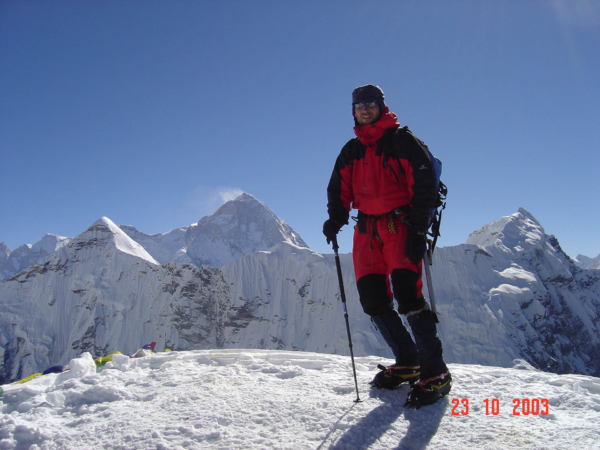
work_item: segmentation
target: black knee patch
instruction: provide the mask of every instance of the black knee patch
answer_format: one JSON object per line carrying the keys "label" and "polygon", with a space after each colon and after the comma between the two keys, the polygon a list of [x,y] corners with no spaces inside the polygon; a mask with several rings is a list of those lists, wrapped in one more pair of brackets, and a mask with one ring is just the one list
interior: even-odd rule
{"label": "black knee patch", "polygon": [[408,317],[408,321],[411,326],[412,327],[422,322],[426,322],[431,319],[435,323],[440,323],[437,314],[432,311],[428,308],[424,310],[417,314],[412,315]]}
{"label": "black knee patch", "polygon": [[357,282],[357,287],[361,304],[365,313],[371,316],[379,315],[393,308],[393,299],[388,296],[388,293],[386,279],[386,275],[380,274],[371,274],[361,277]]}
{"label": "black knee patch", "polygon": [[417,311],[424,308],[426,305],[424,298],[417,296],[417,284],[421,275],[408,269],[395,269],[391,276],[394,295],[398,303],[398,312],[401,314],[405,314],[412,311]]}

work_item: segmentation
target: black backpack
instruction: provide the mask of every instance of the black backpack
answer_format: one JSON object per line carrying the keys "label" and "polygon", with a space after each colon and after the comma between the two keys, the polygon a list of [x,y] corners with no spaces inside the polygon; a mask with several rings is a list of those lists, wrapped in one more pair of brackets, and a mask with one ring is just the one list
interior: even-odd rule
{"label": "black backpack", "polygon": [[[442,216],[442,213],[446,206],[447,188],[445,184],[440,179],[442,171],[442,164],[441,160],[433,155],[424,142],[412,134],[407,126],[401,128],[412,135],[422,146],[426,151],[432,164],[436,179],[437,195],[435,206],[432,211],[428,228],[428,235],[432,237],[431,242],[430,252],[433,253],[437,240],[440,235],[440,228]],[[392,140],[394,147],[398,146],[397,138]]]}

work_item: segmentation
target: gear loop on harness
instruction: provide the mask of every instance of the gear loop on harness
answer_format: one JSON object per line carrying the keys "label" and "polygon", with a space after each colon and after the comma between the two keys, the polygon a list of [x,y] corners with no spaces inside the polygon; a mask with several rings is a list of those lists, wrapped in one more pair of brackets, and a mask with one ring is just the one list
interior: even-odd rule
{"label": "gear loop on harness", "polygon": [[378,242],[382,243],[381,239],[377,233],[377,229],[375,225],[378,220],[385,217],[388,232],[392,234],[397,234],[396,227],[393,220],[396,220],[407,225],[411,224],[408,219],[409,215],[406,207],[400,207],[383,214],[367,214],[360,211],[355,219],[360,233],[365,235],[367,232],[367,221],[371,221],[371,231]]}
{"label": "gear loop on harness", "polygon": [[371,250],[371,264],[373,267],[373,240],[381,245],[385,244],[379,233],[379,230],[377,225],[379,220],[384,218],[386,224],[386,228],[389,234],[397,234],[397,225],[395,220],[406,225],[410,225],[409,218],[410,205],[406,205],[394,209],[386,213],[380,214],[368,214],[359,210],[356,217],[352,217],[357,223],[355,227],[358,231],[359,234],[368,235],[368,239],[367,244]]}

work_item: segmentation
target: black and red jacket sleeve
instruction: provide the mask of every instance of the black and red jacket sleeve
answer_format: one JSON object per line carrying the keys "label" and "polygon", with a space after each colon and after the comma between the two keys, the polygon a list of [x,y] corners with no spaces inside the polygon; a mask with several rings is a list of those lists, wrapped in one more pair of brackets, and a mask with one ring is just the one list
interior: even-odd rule
{"label": "black and red jacket sleeve", "polygon": [[397,130],[393,138],[398,140],[393,147],[393,158],[397,158],[404,169],[410,198],[410,218],[411,226],[424,233],[428,228],[431,215],[437,200],[437,193],[436,178],[432,162],[424,144],[411,133],[405,126]]}
{"label": "black and red jacket sleeve", "polygon": [[329,218],[341,224],[347,224],[350,212],[354,198],[352,178],[354,161],[357,159],[356,150],[358,146],[356,144],[357,138],[350,140],[342,149],[336,161],[327,190],[328,203],[327,205]]}

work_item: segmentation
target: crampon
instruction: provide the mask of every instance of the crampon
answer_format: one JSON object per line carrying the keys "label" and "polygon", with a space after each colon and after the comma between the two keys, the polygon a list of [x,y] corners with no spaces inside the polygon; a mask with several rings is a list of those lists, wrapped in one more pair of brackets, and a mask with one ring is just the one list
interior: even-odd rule
{"label": "crampon", "polygon": [[401,384],[406,383],[412,384],[417,382],[420,374],[420,366],[404,366],[394,365],[387,367],[380,364],[377,366],[380,371],[369,384],[373,387],[383,389],[388,389],[392,390],[398,388]]}
{"label": "crampon", "polygon": [[422,406],[430,405],[436,402],[445,396],[450,392],[452,384],[452,378],[449,372],[436,377],[434,377],[424,381],[420,381],[412,385],[411,390],[408,395],[404,406],[407,407],[418,409]]}

